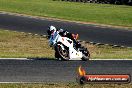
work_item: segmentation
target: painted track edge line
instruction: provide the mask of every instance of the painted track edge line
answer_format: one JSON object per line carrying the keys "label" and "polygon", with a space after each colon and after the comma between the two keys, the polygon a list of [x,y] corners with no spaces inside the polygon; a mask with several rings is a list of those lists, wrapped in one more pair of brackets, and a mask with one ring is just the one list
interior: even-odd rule
{"label": "painted track edge line", "polygon": [[132,59],[90,59],[90,61],[94,61],[98,60],[102,61],[101,60],[103,61],[104,60],[131,60],[132,62]]}
{"label": "painted track edge line", "polygon": [[28,60],[30,59],[24,58],[0,58],[0,60]]}
{"label": "painted track edge line", "polygon": [[10,83],[14,84],[21,83],[28,83],[26,84],[31,83],[48,83],[46,82],[0,82],[0,84],[5,84],[9,83],[10,85]]}

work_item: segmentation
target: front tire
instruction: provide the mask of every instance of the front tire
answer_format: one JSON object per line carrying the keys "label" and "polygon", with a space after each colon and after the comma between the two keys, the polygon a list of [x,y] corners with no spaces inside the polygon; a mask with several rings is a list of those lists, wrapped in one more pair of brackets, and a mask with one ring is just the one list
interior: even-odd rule
{"label": "front tire", "polygon": [[69,53],[68,48],[64,45],[60,43],[57,43],[55,49],[55,57],[59,59],[61,58],[61,60],[69,60],[70,58],[69,57]]}

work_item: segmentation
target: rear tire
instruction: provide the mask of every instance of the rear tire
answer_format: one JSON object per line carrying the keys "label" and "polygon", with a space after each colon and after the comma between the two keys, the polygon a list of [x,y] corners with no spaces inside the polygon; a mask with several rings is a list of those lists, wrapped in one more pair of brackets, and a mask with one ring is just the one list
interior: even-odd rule
{"label": "rear tire", "polygon": [[90,54],[88,50],[87,49],[87,48],[82,47],[83,51],[82,49],[82,53],[83,55],[81,59],[84,61],[88,61],[90,58]]}

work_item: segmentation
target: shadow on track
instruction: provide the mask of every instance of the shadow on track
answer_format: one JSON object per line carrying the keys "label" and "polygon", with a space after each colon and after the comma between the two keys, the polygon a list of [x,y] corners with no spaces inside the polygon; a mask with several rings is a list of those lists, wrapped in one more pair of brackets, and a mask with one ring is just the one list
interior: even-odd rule
{"label": "shadow on track", "polygon": [[88,61],[76,60],[70,60],[68,61],[60,60],[53,58],[26,58],[29,60],[36,60],[49,61],[61,61],[65,62],[69,62],[73,61],[71,62],[80,61],[78,62],[82,61],[80,62],[86,62]]}
{"label": "shadow on track", "polygon": [[49,60],[54,61],[60,61],[54,58],[26,58],[29,60],[47,60],[51,61]]}

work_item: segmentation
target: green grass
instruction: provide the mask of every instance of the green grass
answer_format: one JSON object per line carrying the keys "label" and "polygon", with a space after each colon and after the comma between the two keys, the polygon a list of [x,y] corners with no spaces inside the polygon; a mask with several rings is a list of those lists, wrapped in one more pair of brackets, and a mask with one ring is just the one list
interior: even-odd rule
{"label": "green grass", "polygon": [[47,0],[0,0],[0,10],[3,11],[7,11],[21,13],[25,14],[41,16],[48,17],[59,18],[69,20],[79,21],[95,23],[104,24],[114,25],[119,26],[131,27],[132,29],[132,8],[131,6],[119,5],[100,4],[98,4],[83,3],[65,2],[57,1]]}
{"label": "green grass", "polygon": [[[0,30],[0,57],[6,58],[7,57],[19,57],[36,58],[54,58],[54,51],[53,49],[49,47],[47,38],[42,37],[38,35],[39,36],[31,35],[30,35],[26,33],[13,32],[11,31]],[[101,59],[101,58],[105,59],[109,58],[116,59],[132,59],[132,48],[129,49],[125,48],[113,48],[110,46],[96,46],[88,44],[81,44],[87,47],[90,52],[92,60],[93,59]]]}
{"label": "green grass", "polygon": [[91,52],[91,58],[94,59],[102,59],[100,58],[105,59],[132,59],[132,48],[128,48],[130,49],[126,48],[115,47],[109,46],[105,46],[103,45],[99,46],[95,46],[91,45],[94,46],[90,48],[90,45],[88,45],[88,47]]}
{"label": "green grass", "polygon": [[54,56],[54,52],[52,49],[48,49],[50,48],[48,45],[48,40],[45,38],[43,38],[39,36],[35,36],[29,35],[25,33],[14,32],[2,30],[0,30],[0,57],[13,57],[11,58],[16,57],[24,57],[31,58],[35,57],[40,58],[53,58]]}
{"label": "green grass", "polygon": [[40,83],[42,84],[0,84],[0,88],[131,88],[132,86],[132,84],[120,84],[122,85],[114,84],[92,84],[80,85],[76,83],[50,83],[44,84]]}

